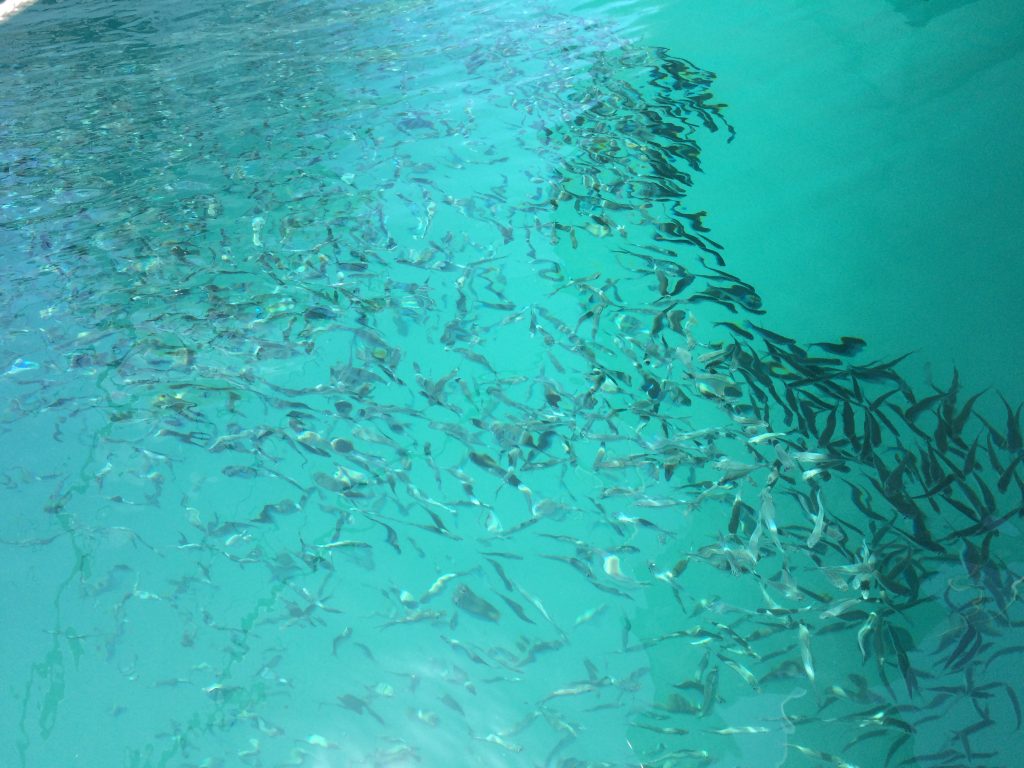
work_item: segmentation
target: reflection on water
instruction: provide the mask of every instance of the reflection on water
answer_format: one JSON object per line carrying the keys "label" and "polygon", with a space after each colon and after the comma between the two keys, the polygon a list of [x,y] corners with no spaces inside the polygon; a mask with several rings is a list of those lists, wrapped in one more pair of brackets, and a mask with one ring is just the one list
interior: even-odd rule
{"label": "reflection on water", "polygon": [[862,338],[792,340],[775,332],[755,286],[734,273],[687,195],[710,133],[733,134],[706,72],[668,51],[626,40],[610,22],[525,5],[304,2],[173,6],[94,0],[67,8],[39,7],[4,26],[0,152],[3,412],[5,600],[16,619],[0,672],[17,693],[1,706],[15,736],[2,756],[11,765],[535,765],[910,765],[927,754],[967,761],[1011,744],[1021,725],[1019,698],[1006,681],[1019,613],[1013,546],[1024,497],[1020,408],[1008,402],[998,423],[982,421],[958,380],[915,392],[897,360],[873,360]]}

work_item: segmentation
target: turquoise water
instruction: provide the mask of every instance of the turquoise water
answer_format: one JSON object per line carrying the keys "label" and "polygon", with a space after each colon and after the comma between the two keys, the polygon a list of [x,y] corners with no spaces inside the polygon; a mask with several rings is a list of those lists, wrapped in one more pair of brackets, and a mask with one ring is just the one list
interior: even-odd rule
{"label": "turquoise water", "polygon": [[737,129],[736,142],[704,144],[706,173],[697,178],[695,195],[709,211],[708,223],[727,248],[730,266],[759,288],[781,332],[802,337],[855,332],[870,340],[876,355],[885,356],[916,350],[915,368],[947,381],[955,363],[972,389],[997,388],[1015,402],[1024,398],[1020,375],[1024,362],[1010,329],[1024,326],[1020,296],[1024,275],[1019,246],[1024,205],[1024,133],[1020,128],[1024,110],[1016,85],[1024,74],[1024,14],[1013,0],[879,1],[864,3],[825,2],[810,10],[795,2],[770,5],[674,3],[667,22],[645,27],[650,42],[675,46],[716,74],[716,91],[730,104],[727,114]]}
{"label": "turquoise water", "polygon": [[0,372],[3,473],[3,765],[153,766],[1014,765],[1022,714],[1013,674],[1019,656],[1021,471],[1019,353],[1020,105],[1012,96],[1020,69],[1020,14],[998,2],[826,4],[814,12],[783,3],[771,15],[742,5],[301,2],[175,5],[88,0],[73,4],[40,2],[0,26]]}

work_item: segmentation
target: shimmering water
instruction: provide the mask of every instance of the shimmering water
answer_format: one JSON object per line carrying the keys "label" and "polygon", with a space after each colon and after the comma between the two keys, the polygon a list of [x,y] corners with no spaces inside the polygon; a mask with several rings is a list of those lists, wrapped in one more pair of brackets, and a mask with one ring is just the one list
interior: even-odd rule
{"label": "shimmering water", "polygon": [[744,137],[703,63],[656,32],[657,7],[411,2],[148,3],[89,0],[72,5],[41,2],[0,27],[0,374],[5,630],[0,661],[3,765],[161,766],[1012,765],[1022,720],[1012,675],[1019,652],[1019,518],[1024,508],[1019,404],[990,392],[975,401],[977,372],[927,374],[852,323],[793,325],[778,284],[737,270],[699,195],[708,147],[725,157]]}

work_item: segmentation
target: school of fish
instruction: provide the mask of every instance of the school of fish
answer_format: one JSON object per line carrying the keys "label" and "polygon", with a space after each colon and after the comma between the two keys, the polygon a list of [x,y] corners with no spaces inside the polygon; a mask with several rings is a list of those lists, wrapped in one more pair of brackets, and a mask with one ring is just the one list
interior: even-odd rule
{"label": "school of fish", "polygon": [[3,145],[0,149],[0,374],[6,618],[12,633],[0,672],[14,694],[4,706],[3,765],[248,766],[832,767],[1013,766],[1023,718],[1013,670],[1021,657],[1023,567],[1013,555],[1024,507],[1022,405],[951,382],[912,381],[914,359],[876,360],[860,337],[818,342],[776,334],[755,287],[729,271],[723,249],[687,201],[705,141],[729,140],[733,131],[710,89],[713,75],[663,49],[643,47],[608,22],[528,4],[398,2],[148,5],[89,0],[58,20],[39,6],[0,28]]}

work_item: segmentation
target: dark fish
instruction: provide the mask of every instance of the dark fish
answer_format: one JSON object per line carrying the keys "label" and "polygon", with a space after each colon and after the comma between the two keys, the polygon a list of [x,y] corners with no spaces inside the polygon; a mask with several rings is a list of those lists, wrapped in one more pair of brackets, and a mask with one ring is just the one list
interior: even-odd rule
{"label": "dark fish", "polygon": [[337,452],[342,453],[350,452],[354,450],[354,444],[349,440],[342,438],[336,438],[330,442],[331,448]]}
{"label": "dark fish", "polygon": [[473,451],[469,451],[469,457],[474,463],[498,476],[503,480],[513,486],[519,486],[521,483],[517,476],[509,470],[502,469],[495,460],[489,455]]}
{"label": "dark fish", "polygon": [[866,346],[866,342],[862,339],[855,337],[841,336],[841,343],[838,344],[825,342],[813,343],[808,346],[813,347],[817,347],[829,353],[845,356],[852,356],[857,354],[863,350]]}
{"label": "dark fish", "polygon": [[441,635],[441,639],[447,643],[452,649],[463,652],[472,662],[485,666],[491,666],[489,662],[459,640]]}
{"label": "dark fish", "polygon": [[928,498],[949,488],[958,478],[954,475],[950,474],[941,479],[937,484],[930,488],[925,493],[909,497],[912,499],[917,499]]}
{"label": "dark fish", "polygon": [[854,413],[849,401],[844,401],[842,405],[842,417],[844,433],[847,438],[855,450],[860,453],[862,449],[860,441],[857,434]]}
{"label": "dark fish", "polygon": [[382,725],[385,724],[384,720],[371,708],[367,702],[350,694],[337,697],[341,706],[358,714],[368,713]]}
{"label": "dark fish", "polygon": [[908,732],[903,733],[893,741],[886,755],[885,764],[885,768],[888,768],[889,764],[899,750],[910,738],[912,734]]}
{"label": "dark fish", "polygon": [[460,585],[453,595],[453,603],[461,609],[478,618],[489,621],[496,622],[500,619],[500,614],[494,606],[476,594],[467,585]]}
{"label": "dark fish", "polygon": [[904,411],[904,418],[909,422],[914,422],[919,416],[941,400],[945,396],[942,392],[925,398],[916,402]]}
{"label": "dark fish", "polygon": [[885,623],[897,658],[897,665],[904,678],[907,690],[909,696],[913,697],[917,688],[916,675],[910,663],[907,648],[912,646],[912,638],[907,631],[890,623]]}
{"label": "dark fish", "polygon": [[462,706],[449,694],[446,694],[439,700],[447,706],[460,714],[465,715],[465,712]]}
{"label": "dark fish", "polygon": [[390,546],[399,554],[401,554],[401,547],[399,543],[398,536],[394,528],[378,520],[373,520],[386,529],[386,543]]}
{"label": "dark fish", "polygon": [[959,413],[953,417],[951,425],[951,433],[959,439],[968,420],[972,413],[973,406],[976,402],[987,390],[987,389],[977,393],[969,399]]}
{"label": "dark fish", "polygon": [[277,503],[264,505],[259,516],[253,522],[265,523],[274,522],[273,515],[290,514],[296,512],[301,508],[299,504],[291,500],[284,500]]}
{"label": "dark fish", "polygon": [[1019,452],[1024,446],[1024,441],[1022,441],[1021,420],[1021,414],[1024,407],[1024,402],[1014,411],[1001,393],[1000,397],[1006,409],[1007,413],[1006,448],[1012,452]]}
{"label": "dark fish", "polygon": [[968,625],[962,635],[960,641],[944,665],[948,670],[958,671],[964,668],[979,650],[983,642],[983,636],[972,626]]}
{"label": "dark fish", "polygon": [[500,563],[488,558],[488,560],[494,568],[501,579],[506,589],[513,592],[517,590],[515,586],[508,577]]}
{"label": "dark fish", "polygon": [[830,411],[825,424],[822,430],[817,436],[823,445],[829,445],[837,425],[837,416],[838,406]]}
{"label": "dark fish", "polygon": [[795,347],[797,344],[796,340],[776,333],[765,328],[760,327],[749,321],[745,321],[745,325],[755,331],[770,342],[777,344]]}
{"label": "dark fish", "polygon": [[259,469],[255,467],[233,465],[222,468],[222,473],[229,477],[253,478],[259,475]]}
{"label": "dark fish", "polygon": [[964,460],[964,467],[962,471],[962,476],[967,476],[972,474],[976,465],[976,455],[980,437],[976,437],[974,441],[969,448]]}
{"label": "dark fish", "polygon": [[504,595],[499,595],[520,619],[525,622],[533,625],[535,622],[527,616],[522,606],[510,598]]}
{"label": "dark fish", "polygon": [[844,480],[851,488],[851,497],[854,503],[860,511],[868,517],[878,521],[885,521],[885,518],[874,510],[870,498],[863,489],[844,479]]}
{"label": "dark fish", "polygon": [[1022,710],[1020,701],[1016,693],[1010,685],[1003,683],[1003,687],[1013,707],[1016,719],[1016,726],[1015,730],[1020,730],[1022,723]]}

